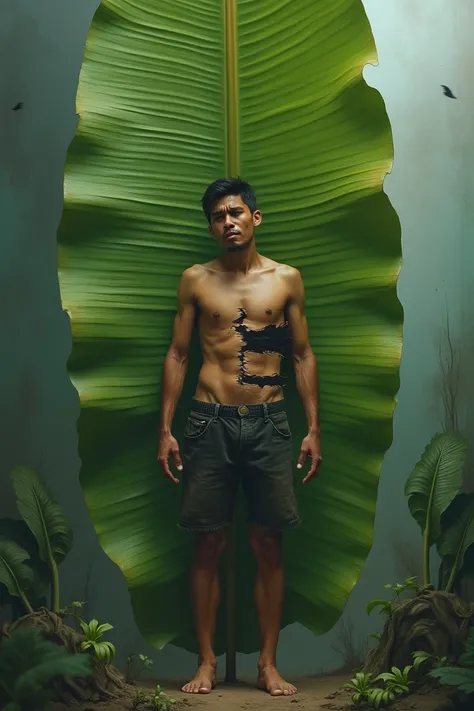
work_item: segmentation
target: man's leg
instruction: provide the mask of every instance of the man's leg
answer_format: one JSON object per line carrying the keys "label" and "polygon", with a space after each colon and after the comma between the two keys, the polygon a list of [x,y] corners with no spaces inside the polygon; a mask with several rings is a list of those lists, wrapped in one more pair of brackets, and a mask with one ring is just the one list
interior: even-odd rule
{"label": "man's leg", "polygon": [[183,691],[190,693],[210,693],[215,681],[216,659],[213,648],[213,642],[217,611],[220,600],[218,569],[219,558],[225,547],[227,535],[227,529],[221,529],[214,532],[197,533],[195,539],[194,560],[191,575],[191,589],[199,653],[199,664],[197,672],[193,679],[182,687]]}
{"label": "man's leg", "polygon": [[275,696],[285,695],[286,696],[296,694],[296,687],[283,679],[276,668],[276,653],[282,614],[284,595],[284,573],[282,553],[282,533],[262,526],[252,525],[250,529],[250,539],[257,563],[257,573],[255,587],[255,596],[261,641],[261,652],[258,664],[259,672],[258,686]]}

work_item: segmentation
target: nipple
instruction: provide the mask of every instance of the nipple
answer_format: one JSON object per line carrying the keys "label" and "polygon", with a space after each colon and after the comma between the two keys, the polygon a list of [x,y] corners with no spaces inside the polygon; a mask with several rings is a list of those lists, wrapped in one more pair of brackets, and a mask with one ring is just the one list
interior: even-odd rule
{"label": "nipple", "polygon": [[214,313],[213,311],[213,316],[214,318],[218,318],[220,317],[220,313],[219,311],[215,311]]}
{"label": "nipple", "polygon": [[272,310],[270,308],[266,308],[268,309],[265,309],[265,313],[269,315],[273,314],[272,313]]}

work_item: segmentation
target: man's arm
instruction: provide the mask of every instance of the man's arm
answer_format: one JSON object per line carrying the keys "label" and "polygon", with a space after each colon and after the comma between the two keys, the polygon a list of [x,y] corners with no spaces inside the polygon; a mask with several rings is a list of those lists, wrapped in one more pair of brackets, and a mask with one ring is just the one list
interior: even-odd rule
{"label": "man's arm", "polygon": [[172,454],[178,470],[182,469],[177,440],[171,435],[171,428],[178,401],[182,391],[188,366],[189,350],[195,318],[194,285],[194,268],[192,267],[183,272],[178,289],[177,302],[177,312],[174,320],[172,340],[170,347],[165,357],[161,382],[161,398],[158,460],[167,476],[177,484],[179,480],[173,475],[169,467],[168,459]]}
{"label": "man's arm", "polygon": [[310,346],[307,321],[304,311],[305,294],[301,273],[292,267],[288,274],[288,278],[290,295],[287,308],[287,314],[292,340],[292,355],[298,391],[305,411],[308,425],[308,435],[303,439],[297,468],[301,468],[307,456],[310,456],[312,460],[310,469],[303,482],[311,478],[316,472],[321,460],[319,420],[318,399],[318,379],[316,358]]}

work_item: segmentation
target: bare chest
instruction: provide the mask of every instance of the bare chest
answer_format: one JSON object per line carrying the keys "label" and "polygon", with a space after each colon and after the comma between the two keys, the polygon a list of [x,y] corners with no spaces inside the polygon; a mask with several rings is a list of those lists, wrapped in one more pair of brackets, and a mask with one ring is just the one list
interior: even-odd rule
{"label": "bare chest", "polygon": [[267,280],[252,281],[242,284],[222,283],[217,279],[213,281],[209,280],[197,294],[196,299],[201,319],[209,327],[228,328],[243,321],[255,328],[261,328],[270,324],[277,324],[285,319],[285,307],[287,303],[288,297],[284,289],[277,283]]}
{"label": "bare chest", "polygon": [[228,338],[232,333],[238,335],[238,343],[242,352],[253,353],[277,353],[282,356],[287,356],[289,348],[289,328],[286,318],[285,308],[288,301],[288,295],[284,286],[276,279],[262,279],[242,284],[220,283],[218,279],[205,285],[196,296],[199,313],[201,334],[214,339]]}

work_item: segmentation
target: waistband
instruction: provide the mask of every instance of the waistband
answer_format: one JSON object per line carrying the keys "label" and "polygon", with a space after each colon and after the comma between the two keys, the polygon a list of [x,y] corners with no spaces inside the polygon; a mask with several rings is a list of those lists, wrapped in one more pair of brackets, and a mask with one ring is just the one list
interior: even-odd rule
{"label": "waistband", "polygon": [[256,404],[243,404],[238,406],[222,405],[218,403],[209,403],[192,398],[192,402],[191,409],[198,412],[216,417],[220,416],[225,417],[266,417],[270,414],[285,411],[285,403],[284,399],[268,403]]}

